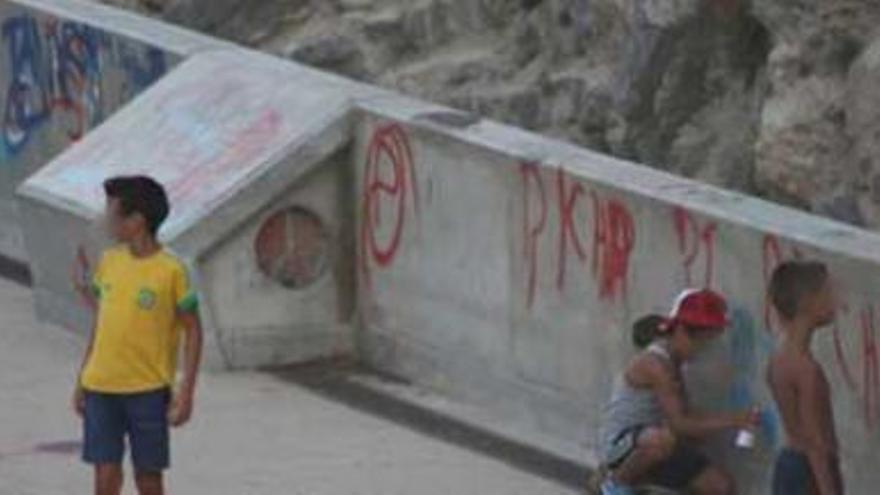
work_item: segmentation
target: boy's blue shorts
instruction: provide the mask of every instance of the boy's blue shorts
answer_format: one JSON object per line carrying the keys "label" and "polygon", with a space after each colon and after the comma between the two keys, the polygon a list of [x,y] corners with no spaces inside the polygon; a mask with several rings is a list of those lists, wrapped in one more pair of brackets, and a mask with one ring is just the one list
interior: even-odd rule
{"label": "boy's blue shorts", "polygon": [[815,485],[812,471],[807,456],[799,452],[789,449],[784,449],[778,454],[774,468],[773,479],[773,495],[786,495],[811,494],[815,489]]}
{"label": "boy's blue shorts", "polygon": [[160,472],[169,467],[169,425],[167,417],[171,394],[170,389],[164,388],[159,390],[141,393],[123,394],[113,394],[85,391],[84,432],[83,461],[92,464],[121,464],[124,456],[126,438],[131,451],[132,464],[137,472]]}

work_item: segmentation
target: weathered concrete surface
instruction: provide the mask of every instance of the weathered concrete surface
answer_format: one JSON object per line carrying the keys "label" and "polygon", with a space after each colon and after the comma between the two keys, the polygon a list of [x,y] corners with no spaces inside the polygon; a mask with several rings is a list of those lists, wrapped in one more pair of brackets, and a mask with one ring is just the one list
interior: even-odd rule
{"label": "weathered concrete surface", "polygon": [[878,147],[877,123],[861,119],[873,96],[871,54],[879,42],[880,3],[873,0],[423,0],[262,0],[242,8],[227,0],[99,0],[131,8],[310,65],[468,111],[626,159],[808,210],[855,225],[880,229],[880,169],[862,150]]}
{"label": "weathered concrete surface", "polygon": [[228,46],[221,42],[176,28],[157,24],[131,29],[139,23],[138,16],[88,3],[23,0],[0,2],[0,28],[3,34],[0,50],[0,105],[3,117],[0,149],[0,254],[22,261],[26,259],[14,198],[15,189],[22,181],[161,77],[185,56],[210,48]]}
{"label": "weathered concrete surface", "polygon": [[[26,224],[28,251],[32,262],[38,311],[57,323],[83,331],[89,319],[71,288],[70,274],[82,248],[93,263],[106,241],[90,223],[100,216],[104,203],[101,181],[114,174],[148,173],[167,186],[173,209],[161,235],[170,247],[189,262],[202,290],[203,312],[209,331],[207,362],[209,367],[252,366],[297,361],[347,351],[352,331],[346,329],[352,318],[352,282],[345,283],[348,226],[342,197],[347,161],[341,153],[350,139],[348,95],[315,89],[306,93],[291,83],[297,73],[258,57],[244,59],[236,52],[215,52],[192,58],[115,116],[111,124],[94,131],[24,183],[21,208]],[[315,269],[308,287],[290,289],[259,270],[258,250],[268,257],[262,264],[291,263],[291,270]],[[301,236],[296,225],[281,224],[258,236],[269,216],[292,207],[303,209],[317,221]],[[320,172],[308,174],[320,164]],[[239,70],[224,70],[234,64]]]}
{"label": "weathered concrete surface", "polygon": [[[268,375],[252,373],[205,375],[201,380],[194,419],[190,425],[173,433],[172,448],[173,467],[168,475],[170,493],[233,495],[296,494],[302,495],[405,494],[446,495],[450,493],[526,494],[558,495],[579,493],[495,461],[325,398],[304,388]],[[78,460],[77,451],[82,428],[68,406],[71,383],[86,343],[59,328],[35,322],[30,308],[32,301],[29,291],[0,280],[0,376],[0,389],[5,405],[0,410],[0,493],[11,495],[64,495],[90,492],[92,472]],[[129,474],[126,494],[134,493]]]}
{"label": "weathered concrete surface", "polygon": [[774,320],[764,300],[766,278],[778,262],[794,256],[814,257],[830,263],[847,305],[836,328],[820,334],[817,349],[833,381],[847,480],[853,493],[867,493],[877,481],[870,467],[877,462],[878,416],[875,316],[880,289],[880,236],[736,194],[697,184],[484,121],[463,130],[438,125],[418,104],[377,100],[362,104],[366,115],[359,125],[354,165],[358,174],[359,300],[363,329],[360,335],[364,358],[373,365],[518,420],[527,427],[575,440],[588,452],[594,444],[601,409],[614,374],[632,352],[628,326],[642,314],[662,311],[682,288],[708,285],[731,297],[733,325],[725,339],[689,371],[699,406],[728,410],[759,404],[771,409],[762,428],[762,446],[752,454],[735,453],[731,436],[715,438],[712,447],[733,468],[746,493],[763,493],[769,481],[770,458],[784,440],[762,377],[767,357],[774,344]]}
{"label": "weathered concrete surface", "polygon": [[[688,181],[565,144],[249,52],[233,50],[196,55],[27,182],[21,189],[40,314],[82,330],[87,323],[71,292],[67,276],[81,244],[93,255],[103,243],[87,226],[101,208],[100,181],[110,173],[148,172],[167,183],[177,206],[163,237],[192,264],[202,291],[211,365],[229,367],[275,364],[352,351],[367,363],[482,409],[519,429],[514,434],[564,456],[591,460],[600,408],[614,374],[631,353],[628,325],[647,312],[663,311],[676,293],[687,286],[710,286],[730,296],[734,323],[727,336],[689,371],[697,404],[714,410],[771,404],[761,378],[776,326],[763,298],[767,276],[782,259],[807,255],[830,263],[846,303],[837,327],[821,335],[817,347],[833,382],[847,481],[853,493],[868,493],[880,480],[875,469],[880,426],[880,370],[875,329],[880,315],[880,236],[726,191]],[[762,429],[762,445],[750,455],[732,451],[732,438],[719,437],[709,446],[735,471],[745,493],[765,493],[771,456],[783,443],[777,416],[769,411]],[[872,60],[865,59],[864,87],[870,87]],[[670,19],[674,12],[657,11],[654,23]]]}

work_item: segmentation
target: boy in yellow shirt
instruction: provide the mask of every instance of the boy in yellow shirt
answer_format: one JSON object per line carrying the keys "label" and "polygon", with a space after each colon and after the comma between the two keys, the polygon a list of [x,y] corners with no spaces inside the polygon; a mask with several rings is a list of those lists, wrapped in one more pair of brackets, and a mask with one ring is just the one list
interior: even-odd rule
{"label": "boy in yellow shirt", "polygon": [[[138,492],[142,495],[163,495],[163,471],[169,467],[169,426],[181,426],[190,419],[202,345],[202,333],[197,310],[197,300],[182,263],[162,247],[156,236],[170,209],[164,188],[148,176],[113,177],[104,183],[108,229],[119,245],[104,252],[90,285],[85,278],[75,281],[78,290],[96,313],[96,322],[77,382],[73,398],[73,408],[83,418],[84,428],[83,460],[95,467],[95,494],[100,495],[119,495],[123,484],[122,465],[126,437],[130,448]],[[174,390],[180,331],[184,331],[184,373],[182,383]]]}

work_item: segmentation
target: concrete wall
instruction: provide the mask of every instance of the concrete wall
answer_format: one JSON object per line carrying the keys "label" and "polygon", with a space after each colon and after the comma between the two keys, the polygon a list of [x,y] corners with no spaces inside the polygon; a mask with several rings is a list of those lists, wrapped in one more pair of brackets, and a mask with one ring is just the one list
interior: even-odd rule
{"label": "concrete wall", "polygon": [[0,78],[0,163],[0,254],[22,261],[26,260],[13,195],[16,187],[26,178],[111,115],[118,109],[160,78],[186,55],[223,44],[202,36],[187,33],[155,23],[144,23],[136,16],[88,3],[23,0],[19,1],[0,1]]}
{"label": "concrete wall", "polygon": [[[83,332],[89,321],[73,296],[68,276],[81,248],[91,259],[105,242],[92,225],[102,206],[100,181],[114,173],[149,172],[168,184],[176,205],[164,237],[190,264],[202,289],[210,368],[235,368],[284,363],[352,351],[371,365],[480,407],[504,424],[515,425],[518,437],[560,454],[590,461],[602,404],[607,398],[612,378],[632,352],[628,327],[647,312],[664,312],[681,288],[710,286],[730,296],[734,324],[726,336],[688,370],[697,405],[716,410],[771,404],[761,374],[774,342],[774,320],[763,299],[767,277],[777,263],[794,256],[815,257],[830,263],[846,304],[836,327],[820,335],[817,349],[833,383],[847,480],[853,493],[869,493],[878,482],[876,446],[880,440],[880,362],[876,330],[880,323],[880,236],[664,174],[521,131],[446,110],[234,47],[193,55],[100,128],[30,178],[20,190],[40,316]],[[737,473],[746,493],[766,493],[770,458],[784,439],[772,407],[763,420],[761,446],[752,454],[733,451],[730,437],[715,438],[709,447]],[[64,141],[64,114],[48,123],[55,137],[35,131],[33,143]],[[130,25],[121,17],[118,24],[142,41],[156,24]],[[196,54],[200,42],[190,40],[185,48]],[[125,71],[113,69],[117,83]],[[44,0],[40,5],[68,5]]]}
{"label": "concrete wall", "polygon": [[351,126],[349,95],[333,91],[301,91],[302,86],[284,84],[303,76],[299,70],[262,57],[246,57],[239,50],[219,50],[190,57],[111,119],[26,180],[20,188],[19,205],[32,270],[37,313],[44,319],[84,334],[89,331],[90,315],[73,289],[70,274],[83,263],[93,267],[108,241],[94,222],[104,210],[103,179],[118,174],[150,174],[165,185],[173,208],[159,236],[179,256],[188,263],[202,298],[201,315],[206,324],[205,368],[224,369],[282,364],[351,352],[353,292],[351,272],[351,216],[346,204]]}
{"label": "concrete wall", "polygon": [[[665,312],[677,292],[689,286],[713,287],[730,297],[733,323],[729,333],[688,371],[697,404],[713,411],[772,404],[762,378],[767,357],[774,344],[774,320],[763,299],[768,275],[779,261],[799,255],[829,262],[847,303],[837,327],[818,335],[817,349],[833,383],[846,474],[852,493],[869,493],[878,482],[876,445],[880,439],[880,386],[875,327],[880,327],[880,240],[879,236],[659,173],[489,123],[481,123],[467,129],[443,128],[415,107],[367,104],[365,118],[358,127],[356,153],[360,308],[362,320],[360,347],[371,364],[458,398],[477,403],[518,424],[563,439],[575,439],[588,451],[594,446],[601,404],[607,399],[612,378],[633,352],[628,328],[635,319],[649,312]],[[765,493],[771,457],[783,440],[777,415],[770,406],[762,424],[762,444],[752,455],[734,451],[732,436],[714,438],[709,447],[735,470],[747,493]]]}
{"label": "concrete wall", "polygon": [[352,221],[346,207],[347,190],[341,187],[348,182],[348,153],[342,152],[299,181],[204,255],[197,268],[204,303],[203,316],[210,319],[209,326],[222,362],[212,364],[215,369],[249,368],[303,362],[319,357],[351,355],[354,314],[354,292],[351,261],[353,257]]}

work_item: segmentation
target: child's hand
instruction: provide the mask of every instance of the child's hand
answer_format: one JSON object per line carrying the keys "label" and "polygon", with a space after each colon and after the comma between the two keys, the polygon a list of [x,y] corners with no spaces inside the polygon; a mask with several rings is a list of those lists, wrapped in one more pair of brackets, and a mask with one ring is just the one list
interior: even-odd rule
{"label": "child's hand", "polygon": [[74,391],[71,404],[73,410],[79,417],[83,417],[84,413],[85,405],[85,398],[84,393],[81,387],[77,386]]}
{"label": "child's hand", "polygon": [[168,418],[172,427],[179,427],[184,425],[191,419],[193,408],[193,397],[191,393],[185,392],[179,392],[174,394],[168,413]]}
{"label": "child's hand", "polygon": [[736,427],[742,429],[749,429],[753,430],[760,426],[761,422],[761,409],[754,407],[736,415]]}
{"label": "child's hand", "polygon": [[72,267],[71,278],[72,283],[75,289],[82,294],[88,292],[91,269],[85,250],[83,246],[79,246],[77,250],[76,259]]}
{"label": "child's hand", "polygon": [[752,429],[756,429],[760,427],[762,423],[762,419],[763,415],[761,408],[757,407],[753,407],[749,412],[749,419]]}

